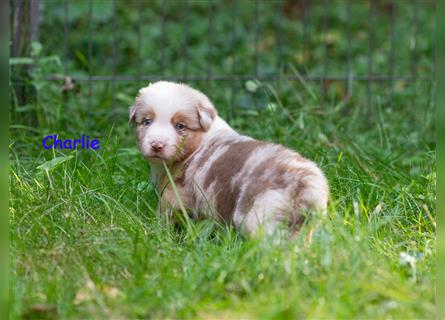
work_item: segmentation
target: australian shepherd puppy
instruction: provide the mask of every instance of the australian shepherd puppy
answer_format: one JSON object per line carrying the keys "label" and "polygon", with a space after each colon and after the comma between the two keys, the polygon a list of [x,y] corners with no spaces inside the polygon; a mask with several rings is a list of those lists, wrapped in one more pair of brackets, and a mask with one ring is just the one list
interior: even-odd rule
{"label": "australian shepherd puppy", "polygon": [[[239,134],[217,115],[217,111],[206,95],[184,84],[160,81],[140,90],[130,111],[129,120],[135,123],[138,146],[142,154],[150,163],[152,180],[160,195],[159,214],[169,214],[180,206],[187,208],[188,214],[195,218],[216,218],[232,224],[243,233],[249,235],[256,234],[260,229],[271,235],[280,224],[285,223],[293,231],[297,230],[308,210],[322,212],[326,210],[328,198],[328,185],[324,175],[317,165],[295,152],[280,145],[256,140]],[[171,173],[172,179],[168,180],[163,160]],[[173,178],[177,193],[170,183]]]}

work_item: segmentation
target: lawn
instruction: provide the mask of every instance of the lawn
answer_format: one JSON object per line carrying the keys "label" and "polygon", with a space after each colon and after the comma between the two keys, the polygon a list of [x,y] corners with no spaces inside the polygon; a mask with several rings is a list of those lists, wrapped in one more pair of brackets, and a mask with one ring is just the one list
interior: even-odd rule
{"label": "lawn", "polygon": [[[30,70],[27,94],[33,97],[21,105],[13,91],[10,115],[10,190],[9,213],[10,243],[10,318],[257,318],[276,319],[299,318],[435,318],[436,248],[435,98],[435,86],[429,81],[412,82],[401,80],[372,84],[370,101],[366,82],[352,82],[350,99],[345,100],[345,83],[329,82],[325,98],[321,94],[320,83],[302,80],[215,82],[199,81],[190,83],[204,91],[234,128],[252,137],[280,143],[317,162],[326,173],[331,190],[328,216],[308,219],[296,240],[245,239],[230,227],[210,221],[193,222],[190,227],[165,225],[154,215],[157,199],[149,178],[149,168],[138,152],[132,127],[127,124],[127,108],[142,82],[119,82],[114,90],[109,83],[94,82],[92,108],[88,109],[88,86],[83,84],[79,93],[60,94],[61,83],[42,80],[45,74],[63,71],[60,43],[61,3],[45,1],[43,30],[55,29],[41,39],[42,46],[34,45],[33,52],[37,66]],[[329,18],[330,43],[325,53],[322,44],[325,39],[316,32],[322,24],[323,6],[314,6],[308,29],[307,55],[300,55],[300,44],[283,50],[286,73],[316,75],[322,71],[323,54],[329,54],[328,74],[344,72],[346,43],[345,8],[341,1],[332,1]],[[357,76],[367,71],[366,2],[352,6],[352,69]],[[189,9],[191,25],[189,74],[196,74],[205,67],[207,43],[198,40],[207,37],[206,25],[202,26],[196,17],[208,12],[205,4],[194,2]],[[72,5],[69,68],[73,74],[86,74],[85,57],[85,7]],[[416,54],[418,75],[428,75],[432,69],[431,19],[434,7],[424,3],[420,14]],[[395,75],[409,74],[412,55],[409,50],[412,7],[399,5]],[[251,40],[251,11],[248,6],[240,6],[236,47],[238,74],[251,73],[253,52],[243,39]],[[376,16],[374,53],[376,73],[383,73],[390,60],[390,47],[387,40],[390,13],[385,5],[379,5]],[[44,150],[41,146],[43,136],[55,133],[68,139],[85,134],[101,138],[101,150]],[[96,18],[95,57],[94,74],[103,75],[108,71],[107,47],[101,45],[110,26],[106,2],[98,2],[105,6]],[[267,16],[269,2],[264,2],[260,44],[260,72],[268,73],[277,62],[268,45],[275,18]],[[230,71],[233,57],[228,53],[230,34],[217,39],[210,57],[215,74]],[[138,72],[134,63],[137,39],[132,35],[119,40],[119,74]],[[127,8],[119,1],[120,37],[130,34],[138,15],[133,1]],[[181,48],[166,45],[167,74],[173,75],[182,73],[182,60],[177,60]],[[231,21],[223,2],[213,2],[219,11],[214,20],[214,28],[224,30]],[[300,23],[292,23],[293,16],[284,16],[284,40],[303,30]],[[168,36],[175,37],[174,2],[167,2],[166,11],[171,12]],[[158,63],[145,59],[144,74],[159,74]],[[159,19],[157,2],[142,14],[146,20]],[[159,26],[149,30],[144,41],[159,37]],[[15,80],[22,62],[12,60],[12,75]],[[144,46],[143,56],[149,56],[156,48]],[[238,93],[231,99],[232,84]],[[298,9],[293,8],[292,14],[298,16]]]}

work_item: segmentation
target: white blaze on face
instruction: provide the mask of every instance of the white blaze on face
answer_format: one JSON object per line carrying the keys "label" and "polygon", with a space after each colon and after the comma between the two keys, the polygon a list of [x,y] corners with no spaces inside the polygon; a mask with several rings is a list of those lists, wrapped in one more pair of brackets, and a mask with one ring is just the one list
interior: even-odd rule
{"label": "white blaze on face", "polygon": [[[191,108],[195,108],[194,104],[193,97],[178,90],[177,87],[166,85],[161,86],[153,85],[140,90],[140,97],[144,106],[149,107],[154,113],[154,117],[151,124],[146,127],[140,145],[142,153],[146,156],[150,157],[155,156],[159,156],[167,160],[175,156],[178,147],[181,141],[181,137],[175,128],[171,118],[178,112],[187,110]],[[163,145],[163,150],[159,152],[154,152],[151,146],[155,143],[159,143]]]}
{"label": "white blaze on face", "polygon": [[196,150],[207,133],[224,126],[225,122],[221,120],[216,124],[217,112],[210,100],[202,93],[186,85],[163,81],[159,81],[141,89],[130,112],[130,121],[136,122],[137,126],[136,132],[141,153],[149,160],[160,158],[166,160],[182,160]]}
{"label": "white blaze on face", "polygon": [[[144,154],[152,156],[157,155],[157,154],[163,158],[168,159],[174,156],[176,151],[177,146],[179,143],[179,136],[171,125],[169,121],[165,121],[165,119],[157,119],[146,130],[141,146]],[[159,144],[163,145],[163,150],[159,152],[155,152],[151,147],[155,144]]]}

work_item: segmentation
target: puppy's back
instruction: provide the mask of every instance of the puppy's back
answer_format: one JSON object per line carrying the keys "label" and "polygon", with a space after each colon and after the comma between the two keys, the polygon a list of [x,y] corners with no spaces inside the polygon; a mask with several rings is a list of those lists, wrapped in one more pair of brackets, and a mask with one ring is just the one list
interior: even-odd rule
{"label": "puppy's back", "polygon": [[328,184],[321,170],[312,162],[304,158],[297,153],[278,145],[253,139],[235,134],[224,135],[220,134],[206,141],[191,157],[187,163],[184,175],[186,187],[194,200],[194,210],[205,215],[214,215],[234,224],[238,228],[249,234],[255,233],[263,224],[265,231],[271,233],[280,222],[286,222],[293,226],[299,225],[302,221],[304,211],[311,209],[326,211],[328,192]]}

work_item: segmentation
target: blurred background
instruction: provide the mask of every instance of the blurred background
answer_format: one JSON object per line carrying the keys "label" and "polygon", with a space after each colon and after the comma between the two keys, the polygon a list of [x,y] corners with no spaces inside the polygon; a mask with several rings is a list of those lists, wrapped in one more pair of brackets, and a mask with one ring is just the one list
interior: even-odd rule
{"label": "blurred background", "polygon": [[[139,88],[159,79],[187,82],[206,92],[215,103],[223,117],[231,119],[267,106],[269,101],[267,94],[259,89],[261,84],[286,85],[291,81],[312,83],[312,94],[318,97],[321,108],[340,101],[367,117],[371,116],[377,99],[384,104],[399,93],[411,90],[418,84],[431,85],[435,68],[434,48],[435,0],[373,0],[316,0],[242,1],[104,0],[65,1],[61,0],[16,0],[12,2],[12,52],[11,71],[15,94],[12,112],[13,122],[25,120],[41,124],[58,123],[67,111],[70,115],[62,124],[76,127],[80,120],[93,124],[125,115]],[[36,115],[28,103],[37,98],[42,99],[61,99],[59,107],[40,105],[46,115]]]}

